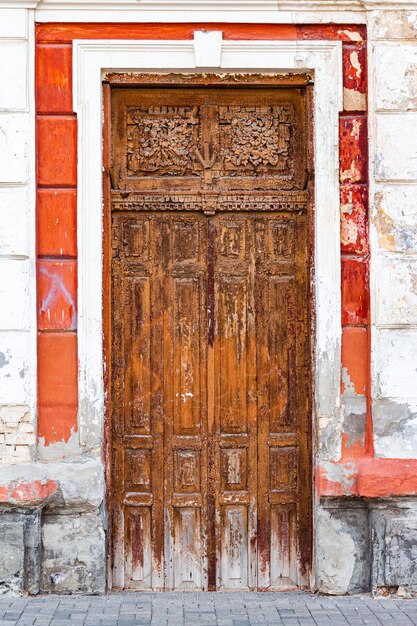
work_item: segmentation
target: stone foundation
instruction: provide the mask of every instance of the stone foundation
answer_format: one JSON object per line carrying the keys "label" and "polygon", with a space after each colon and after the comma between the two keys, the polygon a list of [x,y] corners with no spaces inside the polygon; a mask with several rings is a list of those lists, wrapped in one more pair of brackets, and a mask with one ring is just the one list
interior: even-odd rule
{"label": "stone foundation", "polygon": [[376,595],[397,595],[403,597],[414,597],[417,591],[417,498],[398,498],[376,499],[323,498],[319,510],[316,539],[316,547],[317,589],[321,592],[331,594],[348,594],[372,592]]}
{"label": "stone foundation", "polygon": [[104,509],[104,479],[101,462],[91,458],[76,462],[37,463],[4,467],[1,482],[8,485],[0,490],[4,504],[0,506],[0,593],[18,594],[59,593],[78,593],[93,594],[104,593],[106,589],[106,515]]}
{"label": "stone foundation", "polygon": [[[325,594],[338,595],[373,592],[375,595],[413,597],[417,596],[417,498],[362,499],[336,498],[323,498],[319,508],[316,526],[316,590]],[[51,507],[4,508],[0,509],[0,593],[13,595],[47,593],[65,594],[70,593],[101,594],[106,592],[107,546],[106,520],[101,506],[96,508],[89,506],[84,509],[63,509]]]}

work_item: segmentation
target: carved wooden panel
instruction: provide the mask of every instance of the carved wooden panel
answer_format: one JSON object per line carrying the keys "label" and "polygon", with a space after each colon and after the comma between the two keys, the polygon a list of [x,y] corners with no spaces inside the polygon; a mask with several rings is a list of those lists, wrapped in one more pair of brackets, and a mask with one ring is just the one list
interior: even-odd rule
{"label": "carved wooden panel", "polygon": [[280,174],[291,175],[293,168],[293,162],[294,149],[291,141],[294,134],[294,108],[290,105],[284,107],[280,106],[246,106],[233,105],[228,107],[220,106],[218,111],[220,132],[219,134],[220,156],[225,174],[229,176],[256,176]]}
{"label": "carved wooden panel", "polygon": [[126,111],[127,139],[126,162],[127,176],[145,176],[156,175],[165,176],[188,175],[193,173],[194,150],[199,141],[199,114],[198,107],[152,106],[148,107],[128,107]]}
{"label": "carved wooden panel", "polygon": [[305,107],[303,89],[240,89],[238,100],[233,90],[221,88],[179,89],[114,89],[113,102],[118,116],[113,125],[112,136],[114,146],[112,168],[113,188],[132,191],[198,191],[207,190],[244,192],[250,195],[256,191],[301,190],[305,185],[307,166],[306,156]]}
{"label": "carved wooden panel", "polygon": [[113,504],[113,578],[116,587],[139,589],[284,589],[305,586],[308,575],[310,548],[310,461],[309,457],[310,361],[307,215],[308,195],[302,184],[306,165],[304,104],[302,90],[246,89],[189,89],[115,89],[113,96],[111,198],[112,220],[112,360],[111,383]]}

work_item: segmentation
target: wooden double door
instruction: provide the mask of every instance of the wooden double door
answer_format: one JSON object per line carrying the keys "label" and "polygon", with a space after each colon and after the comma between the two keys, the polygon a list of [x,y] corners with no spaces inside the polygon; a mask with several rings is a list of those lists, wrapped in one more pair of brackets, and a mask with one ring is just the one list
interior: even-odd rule
{"label": "wooden double door", "polygon": [[311,545],[309,272],[306,111],[306,89],[198,87],[112,88],[110,150],[111,193],[111,332],[110,394],[112,466],[111,496],[113,587],[136,589],[288,589],[308,584]]}

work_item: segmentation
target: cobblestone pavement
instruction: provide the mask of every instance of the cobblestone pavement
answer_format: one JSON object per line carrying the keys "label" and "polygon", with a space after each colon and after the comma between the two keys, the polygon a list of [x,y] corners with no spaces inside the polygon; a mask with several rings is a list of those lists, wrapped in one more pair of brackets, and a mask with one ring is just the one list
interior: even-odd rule
{"label": "cobblestone pavement", "polygon": [[380,625],[406,626],[417,625],[417,600],[374,599],[363,596],[335,598],[299,593],[288,593],[113,593],[105,597],[83,596],[46,596],[27,598],[13,598],[0,596],[0,626],[131,626],[135,625],[170,626],[259,626],[263,625],[280,626],[302,625],[307,626]]}

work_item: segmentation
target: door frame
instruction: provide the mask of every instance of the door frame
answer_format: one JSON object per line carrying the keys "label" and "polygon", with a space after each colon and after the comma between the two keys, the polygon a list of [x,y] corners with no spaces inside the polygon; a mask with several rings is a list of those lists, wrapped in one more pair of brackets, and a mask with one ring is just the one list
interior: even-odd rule
{"label": "door frame", "polygon": [[[214,31],[208,33],[196,31],[194,41],[128,41],[74,41],[73,52],[74,80],[74,108],[78,115],[78,168],[79,190],[78,198],[79,284],[79,426],[81,444],[91,449],[101,446],[103,436],[107,494],[111,493],[109,419],[105,421],[109,371],[109,269],[108,241],[103,244],[102,231],[108,231],[108,202],[105,191],[108,186],[108,168],[102,177],[102,162],[96,156],[102,154],[104,161],[108,158],[108,124],[104,123],[108,104],[108,88],[102,85],[103,79],[120,72],[129,77],[124,67],[146,74],[152,69],[167,77],[197,70],[202,66],[215,74],[220,68],[223,73],[240,71],[260,77],[263,73],[274,74],[275,81],[283,74],[289,79],[288,68],[293,68],[295,74],[307,74],[314,84],[313,129],[315,178],[314,191],[316,209],[313,220],[314,250],[311,256],[311,268],[314,302],[311,312],[314,321],[312,370],[313,389],[312,426],[313,440],[312,444],[313,480],[318,450],[317,442],[320,425],[337,434],[340,427],[338,416],[340,405],[340,344],[341,340],[339,183],[338,178],[338,114],[342,107],[342,68],[341,41],[269,41],[223,41],[221,33]],[[315,588],[314,546],[311,561],[310,587]],[[314,488],[312,498],[313,509],[312,530],[314,534],[317,501]],[[108,567],[108,584],[111,588],[111,567]],[[107,501],[107,512],[112,511]]]}

